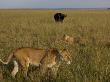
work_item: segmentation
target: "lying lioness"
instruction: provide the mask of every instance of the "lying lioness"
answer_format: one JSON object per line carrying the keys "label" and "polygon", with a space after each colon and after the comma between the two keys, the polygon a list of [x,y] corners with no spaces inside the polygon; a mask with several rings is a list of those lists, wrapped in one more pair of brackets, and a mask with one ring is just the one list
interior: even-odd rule
{"label": "lying lioness", "polygon": [[63,39],[63,41],[69,44],[73,44],[77,43],[80,44],[84,44],[88,42],[88,40],[82,37],[74,37],[64,34]]}
{"label": "lying lioness", "polygon": [[81,39],[80,37],[74,37],[64,34],[63,38],[63,42],[64,40],[65,42],[70,44],[79,43]]}
{"label": "lying lioness", "polygon": [[19,66],[20,67],[22,67],[23,71],[24,71],[26,76],[27,76],[27,73],[29,65],[32,64],[30,65],[40,66],[40,69],[43,75],[46,71],[48,69],[46,68],[51,68],[51,69],[55,76],[57,73],[58,68],[62,61],[64,61],[68,63],[66,64],[70,64],[72,60],[72,58],[69,52],[65,49],[60,50],[54,49],[43,49],[27,48],[19,48],[21,49],[16,49],[15,51],[10,54],[6,62],[5,62],[0,59],[0,60],[3,64],[7,64],[11,61],[13,61],[14,65],[14,67],[12,73],[11,73],[13,78],[15,78],[16,75],[18,71]]}

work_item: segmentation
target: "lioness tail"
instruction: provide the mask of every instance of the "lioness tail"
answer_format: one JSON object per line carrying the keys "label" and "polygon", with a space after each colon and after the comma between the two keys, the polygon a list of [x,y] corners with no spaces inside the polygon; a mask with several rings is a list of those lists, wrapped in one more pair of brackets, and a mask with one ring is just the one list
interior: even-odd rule
{"label": "lioness tail", "polygon": [[11,60],[13,56],[13,52],[12,54],[10,54],[6,62],[4,62],[4,61],[0,59],[0,63],[1,62],[4,64],[8,64]]}

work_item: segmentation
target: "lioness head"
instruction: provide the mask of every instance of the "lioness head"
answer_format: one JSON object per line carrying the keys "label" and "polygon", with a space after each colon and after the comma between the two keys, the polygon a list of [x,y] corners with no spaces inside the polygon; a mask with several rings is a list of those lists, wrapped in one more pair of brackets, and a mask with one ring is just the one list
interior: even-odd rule
{"label": "lioness head", "polygon": [[65,34],[63,36],[63,40],[69,40],[67,39],[71,37]]}
{"label": "lioness head", "polygon": [[65,34],[63,37],[63,41],[68,42],[66,43],[72,44],[74,42],[74,38],[70,36]]}
{"label": "lioness head", "polygon": [[62,56],[62,60],[66,62],[67,64],[71,64],[72,60],[72,57],[68,50],[64,49],[60,51],[60,52]]}

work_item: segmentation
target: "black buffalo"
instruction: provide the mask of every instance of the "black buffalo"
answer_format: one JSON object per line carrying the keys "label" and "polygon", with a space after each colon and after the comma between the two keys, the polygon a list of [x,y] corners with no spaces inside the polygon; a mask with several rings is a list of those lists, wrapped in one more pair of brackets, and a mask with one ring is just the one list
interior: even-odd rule
{"label": "black buffalo", "polygon": [[58,22],[63,22],[64,19],[67,15],[60,13],[56,13],[54,16],[55,21]]}

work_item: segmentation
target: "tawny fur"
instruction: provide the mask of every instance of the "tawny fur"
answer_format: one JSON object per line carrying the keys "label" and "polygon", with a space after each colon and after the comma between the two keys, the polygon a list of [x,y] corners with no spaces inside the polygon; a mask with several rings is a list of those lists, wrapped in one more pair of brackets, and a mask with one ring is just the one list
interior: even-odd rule
{"label": "tawny fur", "polygon": [[80,42],[80,38],[78,37],[73,37],[65,34],[63,37],[63,40],[67,43],[71,44],[78,43]]}
{"label": "tawny fur", "polygon": [[[19,67],[22,67],[23,71],[24,71],[26,76],[27,76],[27,74],[28,68],[31,63],[31,65],[40,66],[41,68],[41,72],[44,73],[45,73],[45,72],[47,68],[56,69],[56,73],[59,66],[61,64],[57,62],[63,61],[67,62],[67,64],[71,64],[70,63],[72,59],[71,55],[70,54],[67,50],[63,49],[58,51],[57,49],[43,49],[27,48],[20,48],[22,49],[17,49],[9,55],[9,57],[6,62],[5,62],[0,59],[0,63],[1,61],[3,64],[7,64],[11,61],[15,62],[14,63],[14,68],[11,74],[12,74],[12,77],[15,77],[17,72],[18,72],[18,62],[20,65]],[[61,54],[61,58],[60,56]],[[57,58],[57,61],[56,60]]]}
{"label": "tawny fur", "polygon": [[88,41],[84,38],[80,37],[73,37],[65,34],[63,37],[63,41],[69,44],[75,44],[76,43],[80,44],[84,44]]}

